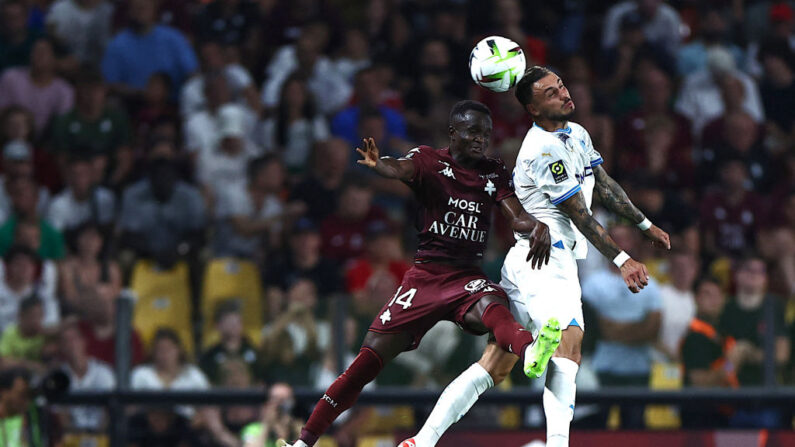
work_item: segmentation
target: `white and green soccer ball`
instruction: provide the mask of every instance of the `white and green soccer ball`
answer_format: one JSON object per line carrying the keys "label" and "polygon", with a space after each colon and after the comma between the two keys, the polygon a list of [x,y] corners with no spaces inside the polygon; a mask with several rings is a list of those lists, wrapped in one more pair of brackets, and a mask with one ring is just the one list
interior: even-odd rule
{"label": "white and green soccer ball", "polygon": [[487,89],[497,92],[504,92],[515,86],[524,75],[526,64],[525,56],[520,46],[511,40],[500,36],[490,36],[483,39],[475,46],[470,55],[469,64],[471,76],[475,83]]}

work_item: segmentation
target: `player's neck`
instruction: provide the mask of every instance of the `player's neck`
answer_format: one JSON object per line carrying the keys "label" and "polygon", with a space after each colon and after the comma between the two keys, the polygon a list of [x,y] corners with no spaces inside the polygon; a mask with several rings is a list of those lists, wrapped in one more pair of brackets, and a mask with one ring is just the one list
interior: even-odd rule
{"label": "player's neck", "polygon": [[461,151],[454,150],[450,147],[450,155],[458,165],[462,166],[467,169],[472,168],[476,166],[479,160],[467,157],[460,152]]}
{"label": "player's neck", "polygon": [[546,120],[540,119],[535,121],[535,124],[539,127],[548,132],[553,132],[564,129],[568,127],[568,120],[559,121],[557,120]]}

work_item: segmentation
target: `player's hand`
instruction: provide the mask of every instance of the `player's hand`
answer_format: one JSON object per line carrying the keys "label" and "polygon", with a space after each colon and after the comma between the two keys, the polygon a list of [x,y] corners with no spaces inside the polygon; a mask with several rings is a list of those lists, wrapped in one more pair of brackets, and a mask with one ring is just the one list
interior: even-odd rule
{"label": "player's hand", "polygon": [[530,248],[527,257],[527,262],[530,262],[532,269],[540,268],[544,265],[548,264],[550,256],[551,242],[548,225],[538,221],[529,236],[529,242]]}
{"label": "player's hand", "polygon": [[621,274],[627,287],[634,293],[638,293],[642,289],[648,284],[649,277],[647,269],[645,265],[630,258],[620,267]]}
{"label": "player's hand", "polygon": [[650,228],[644,231],[645,236],[652,241],[652,244],[655,248],[671,250],[670,238],[668,234],[657,226],[652,224]]}
{"label": "player's hand", "polygon": [[377,147],[373,138],[364,138],[363,140],[364,150],[357,147],[356,150],[363,158],[362,160],[357,160],[357,163],[364,165],[370,168],[375,168],[376,165],[379,159],[379,150]]}

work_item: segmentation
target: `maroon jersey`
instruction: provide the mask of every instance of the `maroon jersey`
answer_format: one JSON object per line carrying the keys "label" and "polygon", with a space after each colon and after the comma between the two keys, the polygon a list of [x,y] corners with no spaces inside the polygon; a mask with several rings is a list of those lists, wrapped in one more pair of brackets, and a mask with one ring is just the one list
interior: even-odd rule
{"label": "maroon jersey", "polygon": [[476,262],[482,259],[485,250],[494,204],[514,194],[510,175],[500,159],[483,158],[474,169],[464,168],[453,159],[448,148],[436,150],[427,146],[420,146],[410,151],[405,158],[413,161],[415,170],[413,178],[406,183],[411,187],[421,206],[417,224],[419,242],[415,260],[421,262],[436,260],[463,262]]}

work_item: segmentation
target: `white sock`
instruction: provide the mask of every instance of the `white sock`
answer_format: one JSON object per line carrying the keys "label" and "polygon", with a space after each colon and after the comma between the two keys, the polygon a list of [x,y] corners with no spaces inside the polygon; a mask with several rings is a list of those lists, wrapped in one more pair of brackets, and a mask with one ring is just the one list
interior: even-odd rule
{"label": "white sock", "polygon": [[417,447],[433,447],[448,428],[463,417],[474,404],[482,393],[494,386],[492,377],[480,364],[474,363],[447,386],[441,395],[424,425],[414,438]]}
{"label": "white sock", "polygon": [[573,418],[576,390],[575,380],[579,366],[573,361],[565,358],[553,357],[548,364],[546,384],[543,395],[543,402],[547,428],[546,447],[568,447],[570,424]]}

